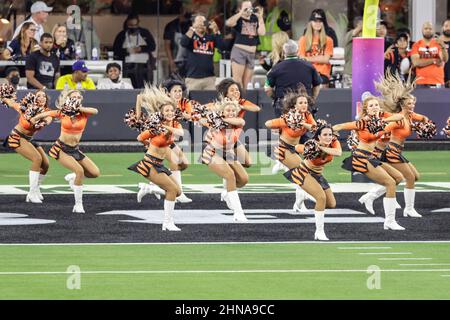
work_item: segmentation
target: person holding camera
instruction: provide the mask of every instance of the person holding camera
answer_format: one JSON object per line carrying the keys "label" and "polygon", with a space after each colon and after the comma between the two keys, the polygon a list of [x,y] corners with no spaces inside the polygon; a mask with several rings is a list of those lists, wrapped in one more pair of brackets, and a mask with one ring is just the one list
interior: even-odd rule
{"label": "person holding camera", "polygon": [[214,21],[208,21],[204,15],[196,15],[193,20],[193,24],[182,38],[180,44],[187,49],[186,72],[186,77],[185,81],[186,85],[189,90],[215,90],[215,79],[213,59],[214,51],[216,47],[221,48],[223,47],[223,40],[218,27]]}
{"label": "person holding camera", "polygon": [[255,56],[256,50],[259,43],[259,36],[265,35],[265,26],[263,18],[263,7],[252,8],[252,1],[243,1],[241,4],[240,11],[231,17],[226,22],[226,26],[233,28],[236,35],[235,42],[231,52],[231,62],[233,79],[240,84],[243,88],[245,90],[253,75]]}

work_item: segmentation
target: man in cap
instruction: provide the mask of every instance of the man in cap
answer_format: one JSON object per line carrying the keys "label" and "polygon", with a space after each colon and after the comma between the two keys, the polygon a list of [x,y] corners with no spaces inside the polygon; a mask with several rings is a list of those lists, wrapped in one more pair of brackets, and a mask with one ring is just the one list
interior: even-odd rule
{"label": "man in cap", "polygon": [[97,89],[92,79],[88,77],[89,70],[86,65],[85,61],[81,60],[77,60],[72,66],[72,73],[60,77],[57,82],[56,87],[57,90],[70,89],[76,89],[93,90]]}
{"label": "man in cap", "polygon": [[285,59],[274,66],[268,74],[265,86],[266,94],[274,100],[273,104],[275,115],[276,117],[280,117],[282,112],[282,102],[285,94],[289,89],[297,90],[300,84],[304,85],[309,95],[315,99],[317,98],[320,90],[321,78],[312,64],[304,60],[298,58],[297,54],[298,50],[297,42],[290,40],[283,45],[283,51]]}
{"label": "man in cap", "polygon": [[15,30],[13,37],[13,39],[19,35],[22,25],[26,22],[33,22],[36,26],[37,30],[34,35],[37,42],[39,42],[44,32],[43,24],[47,22],[48,15],[53,9],[52,7],[48,7],[43,1],[38,1],[32,4],[30,11],[31,11],[31,17],[27,20],[23,21]]}

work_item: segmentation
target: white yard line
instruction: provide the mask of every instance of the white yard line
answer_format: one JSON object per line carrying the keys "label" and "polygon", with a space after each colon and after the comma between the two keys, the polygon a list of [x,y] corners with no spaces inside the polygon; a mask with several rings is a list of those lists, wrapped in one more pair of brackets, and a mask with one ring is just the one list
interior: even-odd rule
{"label": "white yard line", "polygon": [[[315,244],[319,245],[346,244],[362,244],[366,243],[370,244],[385,243],[400,243],[411,244],[418,243],[422,244],[429,243],[450,243],[450,240],[434,241],[429,241],[329,241],[325,242],[311,241],[286,241],[264,242],[152,242],[108,243],[0,243],[0,246],[114,246],[147,245],[217,245],[251,245],[249,244],[260,245],[285,244]],[[406,260],[413,259],[411,260],[423,259],[428,260],[433,258],[379,258],[382,259],[388,259],[390,260],[395,259]]]}
{"label": "white yard line", "polygon": [[403,260],[431,260],[434,258],[379,258],[378,260],[388,261]]}
{"label": "white yard line", "polygon": [[392,249],[392,247],[339,247],[336,249],[343,250],[365,250],[363,249],[372,250],[377,250]]}
{"label": "white yard line", "polygon": [[[369,269],[302,269],[284,270],[286,269],[274,270],[262,270],[256,269],[254,270],[120,270],[116,271],[110,270],[97,270],[76,272],[58,271],[38,271],[22,272],[18,271],[4,272],[0,272],[0,275],[62,275],[85,274],[195,274],[218,273],[344,273],[367,273]],[[450,272],[450,269],[380,269],[379,272],[400,272],[398,273],[407,272]]]}
{"label": "white yard line", "polygon": [[450,266],[450,263],[431,263],[429,264],[399,264],[399,266]]}
{"label": "white yard line", "polygon": [[357,253],[360,255],[409,255],[413,253],[411,252],[367,252],[363,253]]}

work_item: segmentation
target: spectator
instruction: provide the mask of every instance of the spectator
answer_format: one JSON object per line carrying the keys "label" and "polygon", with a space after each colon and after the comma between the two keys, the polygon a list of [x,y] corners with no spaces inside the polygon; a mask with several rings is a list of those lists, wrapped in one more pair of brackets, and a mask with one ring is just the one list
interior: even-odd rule
{"label": "spectator", "polygon": [[39,46],[37,41],[35,40],[34,36],[37,30],[36,25],[32,22],[27,22],[22,25],[21,30],[18,36],[14,38],[3,52],[3,60],[25,60],[25,58],[33,52],[39,50]]}
{"label": "spectator", "polygon": [[165,51],[168,58],[169,66],[169,73],[178,73],[179,76],[184,77],[186,76],[186,60],[187,56],[186,49],[180,45],[182,36],[187,32],[191,24],[191,13],[187,11],[188,10],[181,6],[179,16],[175,19],[171,21],[165,26],[163,38]]}
{"label": "spectator", "polygon": [[403,27],[397,29],[397,34],[406,33],[408,37],[408,49],[407,47],[408,52],[409,52],[414,44],[414,41],[411,40],[411,32],[409,28]]}
{"label": "spectator", "polygon": [[263,11],[262,7],[252,8],[252,1],[242,1],[239,12],[227,19],[226,26],[234,29],[235,33],[235,41],[231,53],[231,63],[233,79],[241,85],[245,91],[248,83],[252,80],[254,66],[255,54],[259,40],[258,36],[263,36],[265,33],[265,27],[263,17]]}
{"label": "spectator", "polygon": [[52,53],[53,43],[53,39],[52,35],[48,33],[44,33],[41,37],[40,42],[40,50],[32,53],[26,58],[26,64],[25,71],[26,69],[27,87],[30,89],[55,89],[55,82],[58,78],[60,74],[60,62],[56,55]]}
{"label": "spectator", "polygon": [[20,81],[20,76],[19,69],[16,67],[9,67],[5,72],[5,78],[9,84],[15,88],[15,90],[26,90],[28,89],[24,86],[21,86],[19,85]]}
{"label": "spectator", "polygon": [[[268,0],[264,2],[266,2],[265,11],[267,15],[265,19],[265,27],[266,31],[265,35],[259,37],[260,43],[258,50],[266,54],[272,51],[272,36],[278,32],[283,31],[291,35],[291,18],[288,12],[290,10],[284,10],[280,5],[279,0]],[[262,1],[260,1],[260,2],[262,6]]]}
{"label": "spectator", "polygon": [[296,90],[300,84],[304,85],[309,95],[315,99],[317,98],[320,90],[321,78],[316,70],[311,63],[298,58],[297,54],[298,50],[297,42],[290,40],[282,46],[285,59],[274,66],[268,74],[265,86],[266,94],[274,100],[273,105],[276,118],[282,115],[282,101],[286,92],[289,90]]}
{"label": "spectator", "polygon": [[345,59],[345,63],[343,73],[343,84],[346,89],[352,86],[352,58],[353,38],[362,36],[363,21],[361,16],[359,16],[354,18],[353,23],[354,29],[348,31],[344,39],[344,45],[345,53],[344,57]]}
{"label": "spectator", "polygon": [[408,46],[408,41],[409,39],[407,33],[402,33],[397,36],[395,43],[389,47],[385,54],[385,73],[388,68],[393,72],[397,72],[404,80],[407,79],[410,72],[410,66],[411,66],[409,54],[407,50]]}
{"label": "spectator", "polygon": [[[445,43],[447,51],[447,56],[450,56],[450,19],[448,18],[443,22],[442,27],[442,31],[441,40]],[[448,59],[445,65],[444,70],[444,75],[445,83],[447,88],[450,88],[450,64],[449,59]]]}
{"label": "spectator", "polygon": [[392,45],[394,41],[387,35],[388,29],[388,25],[385,21],[381,20],[377,25],[376,32],[376,36],[379,37],[384,38],[384,49],[385,51]]}
{"label": "spectator", "polygon": [[75,44],[73,40],[68,38],[67,33],[67,29],[66,25],[62,24],[57,24],[53,27],[52,34],[54,40],[53,51],[60,60],[75,60]]}
{"label": "spectator", "polygon": [[[75,46],[76,58],[79,59],[83,59],[92,60],[92,51],[94,47],[99,51],[100,45],[100,41],[95,29],[91,21],[83,18],[83,16],[77,18],[69,12],[67,20],[67,34],[68,38],[74,42]],[[89,10],[89,5],[81,6],[81,13],[84,14]]]}
{"label": "spectator", "polygon": [[95,90],[96,87],[92,79],[88,77],[89,70],[83,60],[78,60],[72,64],[72,73],[60,77],[57,82],[56,87],[57,90],[69,89],[73,89],[82,90],[82,89],[89,90]]}
{"label": "spectator", "polygon": [[447,50],[442,39],[437,38],[433,39],[434,33],[433,25],[429,22],[425,22],[422,27],[423,39],[421,39],[415,43],[411,51],[411,59],[416,71],[416,82],[418,85],[427,87],[431,86],[435,86],[439,87],[444,85],[444,65],[448,60]]}
{"label": "spectator", "polygon": [[[311,13],[311,17],[316,16],[320,16],[322,21],[325,28],[325,32],[327,36],[331,38],[333,41],[333,46],[336,47],[338,46],[338,41],[336,33],[334,29],[328,25],[326,15],[323,9],[314,9]],[[304,30],[304,34],[306,31],[307,30]]]}
{"label": "spectator", "polygon": [[332,38],[326,35],[323,19],[322,15],[313,11],[306,29],[306,33],[298,40],[299,46],[298,56],[312,63],[321,76],[323,85],[329,86],[328,85],[331,73],[331,65],[329,61],[333,53],[333,42]]}
{"label": "spectator", "polygon": [[47,22],[48,15],[53,9],[52,7],[48,7],[43,1],[38,1],[32,4],[30,11],[31,13],[31,17],[20,24],[16,29],[13,35],[13,38],[16,38],[22,30],[22,25],[27,22],[31,22],[35,24],[37,30],[34,35],[35,41],[39,42],[44,32],[43,24]]}
{"label": "spectator", "polygon": [[105,79],[100,79],[97,86],[97,89],[133,89],[133,86],[129,83],[124,81],[121,77],[121,67],[118,63],[114,62],[113,63],[109,63],[106,68],[106,72],[107,78]]}
{"label": "spectator", "polygon": [[272,39],[272,50],[267,57],[261,56],[259,61],[261,65],[266,71],[270,71],[270,69],[280,61],[283,60],[283,45],[290,39],[287,33],[283,31],[280,31],[273,34]]}
{"label": "spectator", "polygon": [[[213,60],[214,51],[216,47],[222,48],[223,44],[221,35],[217,24],[213,21],[208,22],[205,16],[201,15],[196,15],[193,21],[193,24],[185,35],[184,34],[181,40],[181,45],[187,49],[187,61],[186,65],[187,69],[186,85],[189,90],[215,90],[215,78]],[[208,33],[209,29],[213,34]]]}
{"label": "spectator", "polygon": [[124,76],[130,78],[135,88],[144,88],[144,81],[152,83],[153,81],[153,71],[155,68],[155,60],[152,53],[156,48],[155,40],[149,30],[139,27],[139,19],[138,15],[133,14],[128,16],[124,23],[123,30],[115,37],[113,48],[115,56],[124,62]]}

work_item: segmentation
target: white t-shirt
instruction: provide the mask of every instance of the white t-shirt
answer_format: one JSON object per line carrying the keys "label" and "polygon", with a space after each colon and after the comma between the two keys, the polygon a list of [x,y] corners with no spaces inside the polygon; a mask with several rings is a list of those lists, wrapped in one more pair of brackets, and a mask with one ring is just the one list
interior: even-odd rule
{"label": "white t-shirt", "polygon": [[122,80],[122,79],[115,83],[108,78],[103,79],[99,80],[97,87],[97,89],[133,89],[133,86],[129,83]]}

